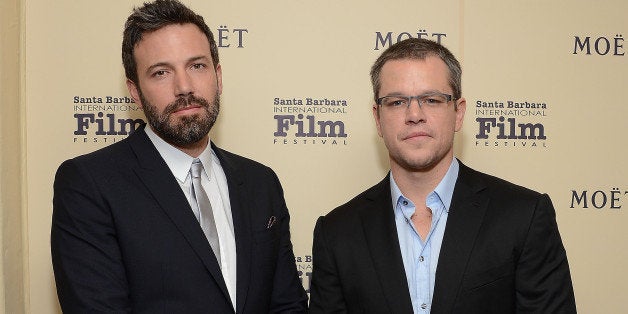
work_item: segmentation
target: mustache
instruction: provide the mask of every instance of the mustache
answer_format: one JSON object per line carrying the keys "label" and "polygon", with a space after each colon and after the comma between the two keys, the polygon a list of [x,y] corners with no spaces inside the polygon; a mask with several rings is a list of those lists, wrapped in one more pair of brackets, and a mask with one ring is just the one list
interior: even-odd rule
{"label": "mustache", "polygon": [[200,97],[190,94],[191,95],[182,96],[178,97],[175,101],[167,105],[162,114],[166,116],[172,113],[190,106],[199,106],[207,110],[210,106],[209,102],[204,98]]}

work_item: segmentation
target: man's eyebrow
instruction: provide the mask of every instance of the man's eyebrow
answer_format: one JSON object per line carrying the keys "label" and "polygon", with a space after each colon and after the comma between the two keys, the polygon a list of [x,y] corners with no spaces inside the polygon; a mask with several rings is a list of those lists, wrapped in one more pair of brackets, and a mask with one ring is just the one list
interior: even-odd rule
{"label": "man's eyebrow", "polygon": [[146,72],[149,73],[155,68],[162,67],[171,67],[171,64],[167,62],[159,62],[152,65],[147,68]]}
{"label": "man's eyebrow", "polygon": [[[152,65],[147,68],[146,72],[149,73],[154,69],[160,67],[166,67],[171,68],[173,67],[171,63],[167,62],[159,62]],[[200,60],[210,62],[211,59],[207,56],[202,55],[198,56],[192,57],[187,60],[187,63],[195,62]]]}
{"label": "man's eyebrow", "polygon": [[193,57],[189,59],[188,58],[188,63],[191,62],[197,61],[201,60],[210,62],[210,58],[207,56],[202,55],[200,56]]}
{"label": "man's eyebrow", "polygon": [[[430,89],[432,90],[427,90],[418,95],[414,95],[417,96],[427,96],[437,94],[447,94],[437,89]],[[390,93],[389,93],[385,96],[409,96],[411,95],[407,95],[401,92],[392,92]]]}

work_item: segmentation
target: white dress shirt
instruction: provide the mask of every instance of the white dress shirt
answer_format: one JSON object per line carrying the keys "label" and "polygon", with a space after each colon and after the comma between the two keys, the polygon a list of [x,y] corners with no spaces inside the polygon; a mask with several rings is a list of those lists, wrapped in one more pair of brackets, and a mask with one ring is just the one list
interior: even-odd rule
{"label": "white dress shirt", "polygon": [[[220,261],[222,273],[234,308],[236,301],[236,250],[234,230],[227,181],[225,174],[215,153],[208,144],[205,150],[198,156],[205,170],[201,176],[201,183],[206,192],[211,204],[219,240],[221,261]],[[192,195],[192,182],[190,170],[194,158],[168,143],[158,136],[151,128],[147,126],[145,132],[162,157],[177,180],[191,207],[194,209]]]}

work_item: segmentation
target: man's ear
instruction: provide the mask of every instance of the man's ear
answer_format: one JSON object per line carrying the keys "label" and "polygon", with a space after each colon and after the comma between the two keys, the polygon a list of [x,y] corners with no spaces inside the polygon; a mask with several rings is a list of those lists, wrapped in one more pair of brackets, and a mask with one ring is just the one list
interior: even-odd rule
{"label": "man's ear", "polygon": [[220,94],[221,96],[223,87],[222,82],[222,69],[220,64],[219,63],[216,67],[215,71],[216,73],[217,89],[219,96]]}
{"label": "man's ear", "polygon": [[372,108],[373,116],[376,124],[377,130],[379,136],[382,137],[380,121],[379,110],[379,106],[376,104],[374,104]]}
{"label": "man's ear", "polygon": [[460,130],[462,128],[464,117],[466,110],[466,102],[465,98],[461,98],[457,100],[456,109],[456,113],[455,130],[456,132]]}
{"label": "man's ear", "polygon": [[139,87],[132,80],[128,79],[126,81],[127,88],[131,97],[140,108],[143,108],[143,104],[141,102],[139,90]]}

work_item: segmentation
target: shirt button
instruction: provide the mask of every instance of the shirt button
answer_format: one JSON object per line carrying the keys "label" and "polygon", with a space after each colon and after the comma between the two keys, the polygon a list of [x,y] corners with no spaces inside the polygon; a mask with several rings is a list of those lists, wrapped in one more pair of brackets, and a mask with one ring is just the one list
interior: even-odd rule
{"label": "shirt button", "polygon": [[422,256],[419,257],[419,262],[423,262],[424,261],[424,257]]}
{"label": "shirt button", "polygon": [[408,205],[408,201],[405,200],[402,202],[404,206]]}
{"label": "shirt button", "polygon": [[427,310],[427,304],[423,303],[422,305],[421,303],[421,309],[425,310],[426,308]]}

